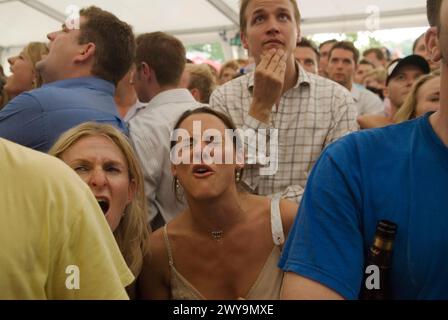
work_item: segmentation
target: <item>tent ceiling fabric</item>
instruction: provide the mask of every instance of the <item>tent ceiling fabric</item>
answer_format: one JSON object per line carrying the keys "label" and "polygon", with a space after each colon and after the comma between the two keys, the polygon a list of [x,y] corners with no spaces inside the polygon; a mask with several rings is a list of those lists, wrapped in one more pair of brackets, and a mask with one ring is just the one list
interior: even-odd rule
{"label": "tent ceiling fabric", "polygon": [[[45,14],[25,3],[41,4],[59,13],[62,17],[66,16],[66,9],[71,5],[75,5],[80,8],[91,5],[95,5],[112,12],[122,19],[133,25],[135,33],[148,32],[162,30],[178,35],[181,39],[193,34],[197,40],[201,34],[213,34],[218,38],[219,31],[226,30],[238,30],[235,20],[238,16],[239,0],[83,0],[0,0],[0,47],[4,48],[22,46],[31,41],[45,41],[47,33],[60,27],[61,22],[56,19]],[[403,27],[418,27],[427,25],[425,14],[425,0],[360,0],[356,1],[346,0],[298,0],[302,18],[302,33],[306,35],[315,33],[328,32],[353,32],[367,29],[372,18],[379,17],[379,25],[380,29]]]}

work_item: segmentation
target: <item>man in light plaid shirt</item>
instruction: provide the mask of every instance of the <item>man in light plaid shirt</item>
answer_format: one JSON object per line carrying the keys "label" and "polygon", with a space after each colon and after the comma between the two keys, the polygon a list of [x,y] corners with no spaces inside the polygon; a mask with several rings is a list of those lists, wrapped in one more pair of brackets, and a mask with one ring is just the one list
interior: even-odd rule
{"label": "man in light plaid shirt", "polygon": [[[240,29],[243,45],[255,59],[256,65],[255,71],[231,81],[214,91],[210,101],[211,107],[230,116],[238,128],[245,130],[255,130],[266,129],[269,134],[273,128],[278,133],[277,169],[273,175],[263,175],[259,164],[247,165],[242,179],[251,191],[263,195],[281,194],[285,198],[293,199],[300,202],[309,172],[324,148],[333,141],[359,128],[356,121],[357,112],[354,102],[349,92],[340,85],[326,79],[308,73],[295,61],[293,53],[300,36],[300,15],[296,0],[242,0],[240,10]],[[275,155],[269,154],[272,162]]]}

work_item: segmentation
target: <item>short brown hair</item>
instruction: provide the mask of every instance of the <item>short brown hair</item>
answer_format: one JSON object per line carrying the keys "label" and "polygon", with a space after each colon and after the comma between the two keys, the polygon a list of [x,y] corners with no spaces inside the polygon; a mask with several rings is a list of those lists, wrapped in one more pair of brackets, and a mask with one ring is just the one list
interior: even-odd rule
{"label": "short brown hair", "polygon": [[376,54],[375,55],[378,60],[385,60],[385,56],[383,51],[379,48],[372,48],[365,50],[363,53],[363,57],[365,57],[370,54],[372,53]]}
{"label": "short brown hair", "polygon": [[[241,0],[240,9],[239,19],[240,21],[240,30],[243,34],[245,32],[247,25],[246,17],[245,15],[247,7],[251,0]],[[296,0],[290,0],[293,6],[295,19],[296,21],[297,27],[299,28],[301,16],[298,7]]]}
{"label": "short brown hair", "polygon": [[333,50],[338,49],[343,49],[352,52],[355,64],[356,65],[358,64],[359,56],[359,52],[352,42],[348,41],[341,41],[336,43],[335,43],[329,52],[329,59],[331,59],[331,57]]}
{"label": "short brown hair", "polygon": [[208,104],[209,102],[211,93],[212,93],[216,86],[215,80],[213,74],[207,66],[203,64],[199,65],[195,64],[186,64],[185,70],[189,72],[190,76],[190,80],[188,85],[188,89],[191,90],[195,88],[199,90],[201,97],[200,103]]}
{"label": "short brown hair", "polygon": [[436,26],[440,29],[440,15],[442,0],[427,0],[427,16],[430,26]]}
{"label": "short brown hair", "polygon": [[154,32],[140,35],[137,38],[136,60],[137,70],[141,70],[141,63],[146,63],[155,71],[158,83],[161,85],[178,85],[185,67],[186,61],[186,51],[182,43],[175,37],[162,32]]}
{"label": "short brown hair", "polygon": [[316,55],[318,61],[320,57],[320,53],[315,44],[312,40],[306,38],[302,38],[300,42],[297,43],[297,47],[305,48],[309,48],[313,50]]}
{"label": "short brown hair", "polygon": [[128,71],[133,61],[135,46],[135,40],[131,26],[119,19],[111,13],[94,6],[92,6],[80,10],[80,16],[86,17],[86,22],[80,25],[80,30],[79,43],[84,44],[92,41],[96,45],[95,61],[92,70],[92,74],[107,81],[117,84]]}
{"label": "short brown hair", "polygon": [[335,39],[329,39],[331,40],[327,40],[323,42],[319,45],[319,51],[321,51],[322,47],[328,44],[332,44],[333,42],[333,44],[339,42]]}

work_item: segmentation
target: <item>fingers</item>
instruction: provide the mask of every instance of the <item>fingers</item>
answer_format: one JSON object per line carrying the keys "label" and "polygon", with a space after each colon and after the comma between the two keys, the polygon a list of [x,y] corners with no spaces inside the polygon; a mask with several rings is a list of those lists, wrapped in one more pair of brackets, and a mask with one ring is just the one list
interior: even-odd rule
{"label": "fingers", "polygon": [[261,55],[261,60],[258,66],[259,69],[267,69],[268,65],[270,64],[271,60],[274,55],[276,51],[275,49],[271,49],[271,50],[264,52]]}
{"label": "fingers", "polygon": [[273,48],[261,54],[261,60],[258,66],[261,69],[265,69],[269,71],[271,71],[275,70],[277,66],[283,57],[286,61],[286,55],[284,50],[282,49],[277,49]]}
{"label": "fingers", "polygon": [[278,66],[281,60],[285,55],[285,53],[282,49],[278,49],[273,55],[267,67],[268,70],[274,72],[275,70]]}

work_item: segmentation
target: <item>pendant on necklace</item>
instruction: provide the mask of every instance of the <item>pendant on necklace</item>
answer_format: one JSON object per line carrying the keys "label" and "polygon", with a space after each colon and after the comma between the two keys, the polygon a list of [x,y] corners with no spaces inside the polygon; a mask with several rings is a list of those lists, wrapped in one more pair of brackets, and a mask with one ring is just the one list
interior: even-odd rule
{"label": "pendant on necklace", "polygon": [[218,242],[222,240],[223,236],[223,231],[221,230],[217,230],[219,231],[211,231],[211,233],[213,240],[218,241]]}

